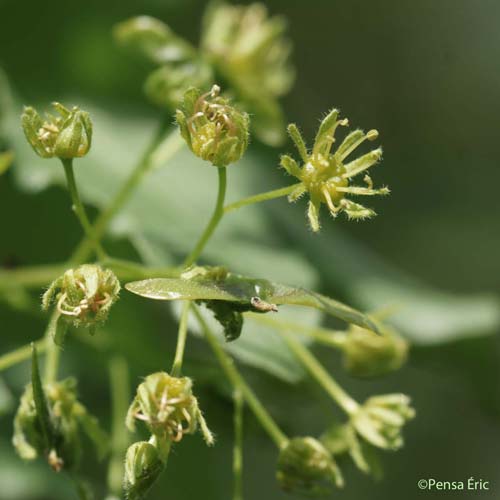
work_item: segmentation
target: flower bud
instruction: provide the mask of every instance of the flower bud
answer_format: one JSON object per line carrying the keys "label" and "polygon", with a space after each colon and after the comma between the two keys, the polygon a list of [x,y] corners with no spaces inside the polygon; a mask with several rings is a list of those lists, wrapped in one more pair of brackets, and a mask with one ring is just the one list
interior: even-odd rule
{"label": "flower bud", "polygon": [[397,334],[386,327],[381,330],[381,334],[377,334],[369,330],[353,325],[349,329],[343,346],[345,367],[352,375],[360,377],[373,377],[397,370],[404,364],[407,358],[408,346],[407,342]]}
{"label": "flower bud", "polygon": [[44,294],[42,300],[42,307],[47,310],[52,302],[56,302],[60,318],[76,327],[86,327],[92,331],[106,320],[112,305],[117,300],[120,289],[120,284],[117,278],[111,270],[104,269],[97,265],[91,264],[86,264],[77,268],[66,271],[64,275],[55,280]]}
{"label": "flower bud", "polygon": [[127,500],[139,500],[144,498],[166,465],[160,458],[157,448],[151,443],[144,441],[140,441],[131,445],[126,452],[125,465],[124,488]]}
{"label": "flower bud", "polygon": [[177,442],[181,440],[185,434],[193,434],[197,429],[199,424],[206,441],[209,445],[213,444],[213,437],[207,427],[198,405],[197,399],[192,395],[192,380],[186,377],[173,377],[164,372],[158,372],[150,375],[138,386],[136,395],[128,411],[126,425],[131,431],[135,431],[135,420],[144,421],[151,433],[161,441],[167,440]]}
{"label": "flower bud", "polygon": [[396,450],[403,445],[403,441],[401,433],[404,424],[415,416],[415,411],[410,405],[410,398],[403,394],[387,394],[389,395],[376,396],[369,398],[351,417],[351,422],[358,434],[371,444],[379,448]]}
{"label": "flower bud", "polygon": [[42,119],[36,110],[31,107],[25,107],[21,118],[23,130],[28,141],[36,153],[43,158],[57,157],[63,159],[69,159],[86,155],[90,148],[92,137],[92,124],[89,114],[74,106],[71,110],[56,102],[52,104],[59,116],[46,115],[46,120]]}
{"label": "flower bud", "polygon": [[338,487],[343,487],[343,478],[330,452],[317,440],[311,437],[299,437],[291,439],[281,450],[278,461],[277,472],[277,479],[281,487],[286,491],[311,496],[316,496],[328,494],[334,485]]}
{"label": "flower bud", "polygon": [[239,160],[246,150],[249,140],[249,117],[245,112],[241,112],[229,104],[229,100],[219,95],[221,89],[215,84],[210,92],[203,94],[198,89],[190,88],[185,92],[182,109],[177,110],[176,118],[181,134],[194,154],[218,167],[224,167]]}

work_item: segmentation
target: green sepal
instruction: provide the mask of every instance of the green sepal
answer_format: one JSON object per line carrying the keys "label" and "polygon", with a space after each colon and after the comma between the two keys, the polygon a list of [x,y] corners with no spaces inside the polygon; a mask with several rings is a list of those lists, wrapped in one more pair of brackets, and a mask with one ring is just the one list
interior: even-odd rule
{"label": "green sepal", "polygon": [[50,337],[57,346],[61,347],[64,343],[68,328],[68,322],[63,318],[59,312],[55,312],[52,316],[49,322],[48,327],[48,332]]}

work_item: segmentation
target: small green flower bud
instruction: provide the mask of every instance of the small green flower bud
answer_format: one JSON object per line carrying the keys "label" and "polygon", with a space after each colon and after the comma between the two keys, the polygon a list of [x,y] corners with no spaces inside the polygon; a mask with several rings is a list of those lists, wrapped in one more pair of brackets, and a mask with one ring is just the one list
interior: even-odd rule
{"label": "small green flower bud", "polygon": [[141,500],[145,497],[164,468],[165,464],[161,459],[157,448],[152,444],[145,441],[133,443],[126,452],[125,465],[124,488],[127,500]]}
{"label": "small green flower bud", "polygon": [[277,479],[281,487],[286,491],[311,496],[318,496],[328,494],[334,485],[338,487],[343,487],[343,478],[330,452],[317,440],[311,437],[299,437],[291,439],[281,450],[278,461],[277,472]]}
{"label": "small green flower bud", "polygon": [[150,375],[138,386],[136,395],[128,411],[126,425],[131,431],[135,431],[135,420],[144,421],[151,433],[161,441],[169,440],[175,442],[179,442],[185,434],[193,434],[197,429],[199,425],[206,441],[210,446],[214,441],[213,436],[208,429],[198,405],[197,399],[193,396],[191,379],[184,377],[173,377],[164,372],[158,372]]}
{"label": "small green flower bud", "polygon": [[111,270],[104,269],[97,265],[91,264],[86,264],[74,269],[68,270],[59,278],[53,282],[43,296],[42,305],[45,310],[49,308],[51,303],[56,302],[60,319],[76,327],[87,327],[92,332],[107,319],[111,307],[118,297],[120,289],[120,284],[117,278]]}
{"label": "small green flower bud", "polygon": [[281,157],[281,165],[289,174],[299,179],[300,185],[289,197],[289,201],[294,202],[303,194],[307,192],[309,196],[308,217],[311,228],[316,233],[320,228],[319,216],[321,204],[325,204],[333,217],[344,211],[349,219],[361,220],[375,215],[374,211],[347,198],[348,195],[360,196],[388,195],[390,191],[386,186],[375,190],[371,179],[366,173],[363,179],[367,186],[351,186],[352,179],[359,174],[365,172],[380,161],[382,154],[382,149],[378,148],[354,160],[347,162],[349,155],[365,141],[372,141],[378,138],[378,133],[375,129],[365,133],[359,129],[348,134],[336,150],[332,152],[332,146],[336,141],[335,136],[336,128],[349,125],[348,119],[339,119],[339,110],[333,109],[322,121],[317,133],[312,151],[308,151],[303,138],[296,124],[289,124],[288,131],[300,155],[303,165],[301,166],[287,154]]}
{"label": "small green flower bud", "polygon": [[85,156],[90,149],[92,137],[92,124],[89,114],[76,107],[69,109],[57,102],[52,104],[59,116],[47,115],[44,121],[33,107],[25,107],[21,118],[23,130],[28,141],[36,153],[43,158],[57,157],[63,159],[68,159]]}
{"label": "small green flower bud", "polygon": [[198,89],[190,88],[185,92],[182,109],[177,109],[176,118],[181,134],[194,154],[218,167],[224,167],[239,160],[246,150],[249,140],[249,119],[248,114],[239,111],[229,104],[229,100],[220,96],[220,88],[214,84],[210,92],[203,94]]}
{"label": "small green flower bud", "polygon": [[355,376],[362,377],[373,377],[397,370],[404,364],[407,358],[408,348],[408,344],[404,339],[394,332],[385,327],[381,329],[381,334],[377,334],[369,330],[353,325],[349,329],[343,346],[344,356],[343,360],[346,370]]}
{"label": "small green flower bud", "polygon": [[415,411],[410,405],[410,398],[403,394],[387,394],[389,395],[376,396],[369,398],[351,417],[351,423],[360,436],[373,445],[380,448],[396,450],[403,445],[403,441],[401,433],[404,424],[415,416]]}

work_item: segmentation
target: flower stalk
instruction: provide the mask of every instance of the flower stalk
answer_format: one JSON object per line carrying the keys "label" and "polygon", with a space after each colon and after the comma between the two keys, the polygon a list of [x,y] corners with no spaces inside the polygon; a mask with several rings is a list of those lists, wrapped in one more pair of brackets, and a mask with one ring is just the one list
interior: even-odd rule
{"label": "flower stalk", "polygon": [[227,176],[226,167],[217,167],[218,175],[218,194],[214,210],[211,218],[195,247],[185,260],[183,266],[188,267],[195,263],[198,258],[201,254],[207,243],[217,227],[224,214],[224,205],[227,183]]}
{"label": "flower stalk", "polygon": [[99,259],[105,259],[107,255],[94,232],[80,198],[75,179],[73,167],[73,159],[61,159],[64,168],[69,192],[73,203],[72,208],[79,220],[85,232],[86,236],[89,240]]}
{"label": "flower stalk", "polygon": [[359,404],[345,392],[342,388],[321,365],[313,354],[301,343],[292,335],[284,330],[279,330],[280,334],[294,354],[307,370],[348,415],[352,415],[359,408]]}
{"label": "flower stalk", "polygon": [[210,328],[199,311],[198,306],[193,306],[193,310],[207,341],[215,355],[222,369],[235,389],[241,391],[246,402],[264,429],[279,449],[283,448],[289,441],[287,437],[281,430],[250,387],[245,381],[235,366],[233,361],[226,353],[218,341],[215,335]]}

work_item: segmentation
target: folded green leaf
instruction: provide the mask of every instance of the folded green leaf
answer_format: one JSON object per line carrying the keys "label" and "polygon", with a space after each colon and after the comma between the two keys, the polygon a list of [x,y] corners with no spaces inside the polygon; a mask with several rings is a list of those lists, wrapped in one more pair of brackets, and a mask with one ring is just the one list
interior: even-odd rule
{"label": "folded green leaf", "polygon": [[225,278],[213,278],[171,279],[165,278],[151,279],[128,283],[126,289],[140,296],[157,300],[215,300],[231,302],[246,306],[251,310],[259,310],[254,305],[257,298],[270,304],[283,305],[296,305],[315,308],[342,320],[371,330],[378,331],[377,326],[364,314],[340,302],[308,290],[274,283],[263,279],[255,279],[229,273]]}

